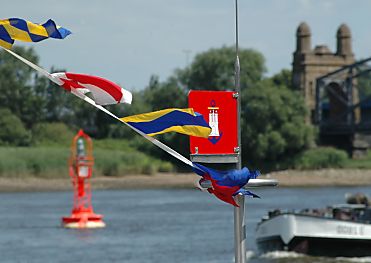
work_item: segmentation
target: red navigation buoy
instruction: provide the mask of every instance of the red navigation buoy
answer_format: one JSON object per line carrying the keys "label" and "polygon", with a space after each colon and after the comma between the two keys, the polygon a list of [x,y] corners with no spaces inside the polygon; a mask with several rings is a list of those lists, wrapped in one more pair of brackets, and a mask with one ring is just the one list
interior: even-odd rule
{"label": "red navigation buoy", "polygon": [[90,178],[91,178],[94,161],[92,153],[92,141],[90,137],[81,130],[80,130],[74,138],[71,147],[71,155],[69,161],[69,172],[73,187],[74,195],[72,212],[70,216],[62,218],[62,225],[67,228],[96,228],[105,227],[105,224],[102,219],[104,215],[96,214],[94,213],[91,201],[91,193]]}

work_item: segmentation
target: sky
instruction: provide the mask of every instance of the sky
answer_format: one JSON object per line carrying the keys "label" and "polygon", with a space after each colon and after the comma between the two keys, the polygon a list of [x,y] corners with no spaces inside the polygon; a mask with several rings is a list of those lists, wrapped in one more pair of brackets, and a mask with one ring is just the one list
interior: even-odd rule
{"label": "sky", "polygon": [[[47,69],[53,67],[66,69],[70,72],[95,75],[109,79],[130,90],[140,90],[147,86],[151,75],[159,75],[160,81],[164,81],[178,68],[183,68],[191,63],[195,56],[212,48],[235,45],[235,0],[62,0],[18,0],[8,2],[1,7],[1,19],[17,17],[36,23],[43,23],[51,17],[57,24],[70,30],[74,33],[63,40],[50,39],[37,43],[15,43],[22,46],[33,46],[40,58],[40,65]],[[357,60],[371,56],[371,22],[369,18],[371,9],[371,0],[238,0],[239,12],[239,43],[241,48],[252,48],[262,53],[266,59],[267,77],[277,73],[282,69],[290,69],[296,44],[295,32],[299,24],[304,21],[309,25],[312,33],[312,47],[325,44],[334,52],[336,47],[336,31],[343,22],[351,28],[353,51]]]}

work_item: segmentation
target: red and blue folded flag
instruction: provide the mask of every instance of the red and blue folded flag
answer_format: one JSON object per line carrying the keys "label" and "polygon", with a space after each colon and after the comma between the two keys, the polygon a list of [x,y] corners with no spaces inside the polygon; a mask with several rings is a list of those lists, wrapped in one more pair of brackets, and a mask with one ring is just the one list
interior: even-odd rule
{"label": "red and blue folded flag", "polygon": [[234,170],[221,171],[209,168],[204,166],[197,163],[193,163],[194,167],[193,168],[194,172],[203,177],[200,181],[200,183],[204,181],[211,181],[211,187],[207,189],[208,192],[215,195],[218,198],[223,201],[231,204],[238,207],[238,206],[233,197],[239,194],[250,196],[254,198],[260,198],[259,196],[247,190],[242,188],[248,183],[249,179],[254,179],[261,173],[258,171],[251,171],[245,167],[241,170],[233,169]]}

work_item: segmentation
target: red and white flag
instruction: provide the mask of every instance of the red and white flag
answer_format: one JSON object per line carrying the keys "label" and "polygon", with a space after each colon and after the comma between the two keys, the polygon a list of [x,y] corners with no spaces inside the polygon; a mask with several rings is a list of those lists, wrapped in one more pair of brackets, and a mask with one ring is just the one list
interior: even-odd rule
{"label": "red and white flag", "polygon": [[65,72],[61,72],[59,73],[51,73],[52,77],[61,81],[60,85],[68,91],[75,93],[76,95],[85,94],[89,92],[91,93],[95,102],[99,105],[106,105],[122,103],[126,103],[131,104],[132,100],[132,93],[122,88],[118,85],[106,79],[100,77],[82,74],[78,74]]}

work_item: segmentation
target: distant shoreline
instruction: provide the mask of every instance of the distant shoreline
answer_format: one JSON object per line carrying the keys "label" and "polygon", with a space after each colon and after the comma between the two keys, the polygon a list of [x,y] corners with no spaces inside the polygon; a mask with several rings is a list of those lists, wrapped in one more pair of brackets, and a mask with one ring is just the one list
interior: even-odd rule
{"label": "distant shoreline", "polygon": [[[321,169],[323,170],[305,171],[299,171],[291,170],[275,172],[258,177],[261,178],[276,178],[279,182],[279,187],[311,187],[334,186],[371,186],[371,170],[351,169],[353,170],[339,169]],[[194,183],[200,177],[192,173],[183,174],[167,173],[151,175],[128,175],[120,177],[92,177],[91,184],[93,189],[107,190],[112,189],[185,189],[196,188]],[[30,178],[14,178],[0,177],[0,192],[26,192],[49,191],[71,191],[72,187],[69,177],[56,179]]]}

